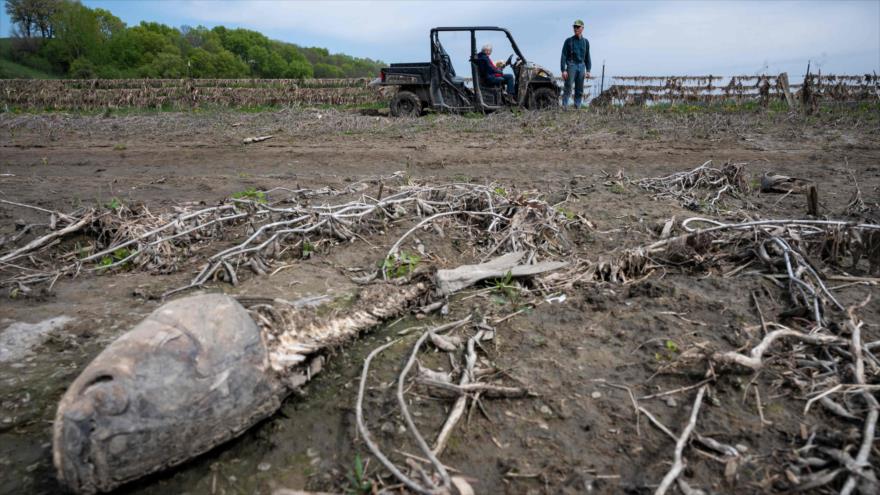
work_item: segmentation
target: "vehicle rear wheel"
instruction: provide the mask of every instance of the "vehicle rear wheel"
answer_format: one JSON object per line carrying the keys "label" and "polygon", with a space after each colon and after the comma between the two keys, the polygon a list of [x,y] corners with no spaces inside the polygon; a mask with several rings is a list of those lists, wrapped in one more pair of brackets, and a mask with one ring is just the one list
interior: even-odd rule
{"label": "vehicle rear wheel", "polygon": [[417,95],[409,91],[402,91],[397,91],[390,104],[390,111],[393,116],[398,117],[418,117],[421,113],[421,100]]}
{"label": "vehicle rear wheel", "polygon": [[553,89],[546,87],[541,87],[532,91],[529,100],[529,108],[533,110],[540,110],[558,107],[558,95]]}

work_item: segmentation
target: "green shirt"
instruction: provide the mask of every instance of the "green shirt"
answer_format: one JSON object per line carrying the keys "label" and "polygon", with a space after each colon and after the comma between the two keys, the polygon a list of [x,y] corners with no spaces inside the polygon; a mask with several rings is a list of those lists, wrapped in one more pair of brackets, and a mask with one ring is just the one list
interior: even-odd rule
{"label": "green shirt", "polygon": [[584,63],[587,72],[591,71],[591,63],[589,43],[587,39],[583,37],[579,39],[575,34],[571,37],[566,39],[563,45],[561,57],[561,71],[566,72],[568,63]]}

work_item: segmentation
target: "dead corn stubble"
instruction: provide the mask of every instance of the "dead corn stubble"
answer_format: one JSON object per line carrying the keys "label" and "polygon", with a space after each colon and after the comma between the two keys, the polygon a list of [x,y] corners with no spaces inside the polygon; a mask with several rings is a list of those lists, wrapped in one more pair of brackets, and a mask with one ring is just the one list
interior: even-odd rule
{"label": "dead corn stubble", "polygon": [[[869,274],[880,264],[880,225],[848,221],[801,219],[757,220],[728,223],[696,216],[662,230],[660,240],[647,245],[631,247],[598,260],[577,260],[566,272],[537,277],[531,289],[506,281],[532,308],[547,299],[589,284],[632,284],[662,270],[717,273],[724,277],[759,275],[772,281],[789,297],[786,323],[763,320],[761,326],[743,329],[753,342],[741,349],[718,349],[706,342],[689,343],[674,360],[658,369],[661,374],[696,368],[706,379],[672,393],[698,390],[689,419],[680,436],[673,433],[631,394],[635,418],[643,415],[676,442],[672,466],[655,490],[663,494],[675,483],[685,494],[697,490],[680,476],[687,462],[685,453],[692,440],[720,458],[728,482],[736,479],[738,470],[759,460],[697,429],[702,401],[721,375],[747,369],[758,373],[767,366],[790,368],[780,387],[791,387],[809,407],[817,402],[842,420],[861,422],[863,433],[859,448],[840,439],[807,437],[807,443],[787,456],[784,471],[794,489],[842,485],[841,491],[871,493],[877,488],[870,449],[879,411],[874,394],[880,363],[872,352],[874,342],[863,342],[859,308],[867,303],[844,305],[827,282],[875,283],[871,278],[828,275],[847,261],[854,270],[863,262]],[[512,193],[497,185],[450,184],[433,186],[413,183],[402,174],[352,184],[343,190],[275,189],[251,199],[233,199],[214,207],[185,206],[157,215],[142,206],[81,210],[65,213],[4,201],[14,207],[36,209],[50,216],[47,226],[25,226],[2,254],[7,287],[26,295],[42,284],[48,291],[59,277],[76,276],[84,270],[136,269],[159,273],[179,270],[195,257],[203,264],[186,289],[220,281],[236,284],[244,268],[258,275],[268,275],[280,261],[301,258],[324,243],[357,242],[404,219],[415,225],[399,236],[378,268],[357,281],[364,284],[378,277],[409,276],[414,268],[413,257],[427,255],[425,246],[408,238],[428,228],[440,234],[455,228],[471,239],[478,257],[526,250],[531,261],[568,255],[575,247],[569,237],[571,228],[590,229],[590,223],[582,217],[570,218],[533,195]],[[466,478],[451,475],[438,457],[467,406],[485,408],[482,402],[490,398],[526,396],[529,390],[480,380],[499,372],[477,362],[478,343],[494,338],[496,325],[511,316],[471,321],[471,315],[451,326],[427,330],[415,344],[410,360],[396,380],[402,416],[407,418],[404,384],[425,340],[448,354],[462,352],[461,363],[447,372],[421,365],[415,384],[456,401],[432,448],[428,446],[412,419],[406,422],[435,474],[413,464],[404,469],[387,458],[370,438],[358,399],[358,417],[364,440],[400,482],[419,494],[470,486]],[[729,165],[719,171],[706,164],[691,171],[635,181],[657,198],[693,201],[692,190],[708,191],[711,206],[729,190],[745,196],[741,166]],[[85,233],[92,241],[73,252],[58,248],[60,240],[75,233]],[[322,196],[337,196],[360,194],[353,201],[315,204],[306,200]],[[472,326],[475,333],[467,338],[442,336],[443,331]],[[47,235],[26,235],[39,227],[51,231]],[[416,252],[406,253],[406,245],[416,245]],[[629,385],[608,384],[631,391]]]}
{"label": "dead corn stubble", "polygon": [[[329,243],[362,241],[364,236],[389,230],[394,224],[414,217],[423,219],[401,237],[362,283],[368,282],[379,276],[383,279],[408,275],[424,252],[408,253],[400,249],[401,243],[415,231],[429,226],[442,234],[444,229],[459,226],[486,251],[486,257],[496,253],[530,251],[529,261],[570,252],[573,246],[566,233],[568,227],[589,225],[581,218],[567,218],[542,201],[494,185],[454,184],[433,186],[413,184],[401,174],[353,184],[340,191],[278,188],[227,201],[214,207],[180,206],[167,213],[154,214],[145,206],[109,205],[102,209],[88,208],[66,213],[49,211],[39,207],[1,200],[5,204],[50,214],[48,224],[23,225],[19,233],[4,241],[5,249],[0,256],[5,275],[0,284],[15,296],[49,292],[61,276],[76,276],[83,271],[142,270],[157,274],[176,272],[196,258],[203,264],[189,285],[165,292],[165,296],[220,280],[237,286],[242,268],[263,276],[273,271],[279,259],[302,259]],[[366,191],[371,185],[379,187],[375,196],[363,192],[359,199],[335,204],[310,204],[308,199],[322,195],[336,196]],[[62,237],[83,234],[83,238],[61,250],[56,249]],[[287,195],[285,199],[269,202],[267,198]],[[50,230],[44,235],[27,235],[42,230]]]}
{"label": "dead corn stubble", "polygon": [[[752,371],[755,379],[765,367],[789,367],[776,387],[790,387],[805,404],[804,414],[816,400],[841,419],[861,422],[861,439],[853,443],[833,437],[820,439],[824,447],[817,447],[817,431],[803,437],[806,443],[784,458],[782,469],[788,489],[813,490],[836,486],[844,493],[875,493],[878,487],[873,462],[869,462],[879,410],[875,395],[880,362],[861,338],[862,321],[856,314],[871,298],[845,307],[826,282],[831,280],[862,284],[877,284],[877,278],[829,275],[847,260],[852,268],[875,272],[879,224],[848,221],[801,219],[760,220],[728,223],[694,216],[679,224],[683,233],[674,237],[666,227],[660,241],[624,251],[600,261],[582,260],[567,272],[548,275],[538,281],[545,297],[558,292],[570,292],[578,285],[608,282],[628,284],[651,275],[654,269],[716,273],[724,277],[758,275],[774,282],[789,300],[780,322],[766,321],[756,298],[755,303],[761,317],[761,326],[743,328],[750,342],[735,350],[714,349],[706,342],[689,343],[672,363],[662,366],[657,373],[671,373],[698,368],[705,379],[693,385],[637,399],[629,386],[601,381],[605,385],[629,391],[637,425],[642,414],[675,442],[672,466],[653,491],[663,495],[675,484],[682,493],[704,493],[681,476],[687,463],[684,452],[692,441],[701,447],[700,453],[721,463],[727,483],[735,483],[741,469],[752,469],[762,460],[744,447],[725,443],[697,429],[701,404],[720,376]],[[427,477],[419,466],[408,475],[381,454],[366,432],[360,407],[370,359],[396,341],[379,347],[368,357],[362,377],[358,406],[358,423],[370,447],[400,482],[418,493],[432,493],[439,487],[450,488],[450,478],[444,465],[434,457],[451,422],[453,426],[468,402],[479,407],[482,389],[463,387],[474,379],[467,363],[475,341],[482,339],[484,329],[494,336],[494,328],[481,323],[462,356],[464,367],[453,366],[452,373],[426,369],[421,383],[435,384],[439,375],[451,390],[458,390],[459,398],[440,434],[434,451],[429,450],[417,430],[413,431],[434,472]],[[699,187],[712,190],[715,201],[734,184],[745,184],[741,166],[729,166],[725,172],[709,169],[704,165],[691,171],[640,182],[661,197],[681,198],[681,191]],[[687,423],[677,436],[638,401],[697,389],[697,393]],[[406,417],[402,389],[408,365],[397,379],[399,401]],[[434,344],[446,351],[461,351],[463,339],[457,338],[457,344]],[[764,422],[760,393],[754,388],[758,411]],[[412,351],[415,356],[431,329],[423,334]],[[424,487],[410,477],[420,472],[428,485]],[[842,405],[827,397],[835,393],[844,393]],[[864,257],[868,266],[858,267]]]}
{"label": "dead corn stubble", "polygon": [[614,77],[608,89],[599,96],[599,101],[606,103],[613,101],[629,105],[651,102],[731,102],[755,101],[765,105],[774,100],[785,102],[789,97],[817,109],[818,100],[843,102],[864,101],[876,101],[880,93],[880,81],[876,74],[854,75],[829,75],[809,74],[799,83],[789,79],[788,74],[772,75],[717,76],[636,76]]}
{"label": "dead corn stubble", "polygon": [[368,86],[369,79],[355,79],[267,80],[194,80],[190,79],[172,80],[129,79],[125,80],[8,80],[0,83],[0,104],[7,108],[35,110],[49,109],[64,110],[100,110],[110,108],[163,108],[184,109],[212,105],[240,107],[301,104],[308,105],[352,105],[377,103],[384,98],[378,89]]}
{"label": "dead corn stubble", "polygon": [[[195,257],[203,263],[187,289],[218,281],[236,284],[243,268],[265,276],[279,260],[304,257],[323,243],[356,242],[371,232],[385,231],[398,220],[422,218],[396,241],[376,271],[368,271],[360,283],[391,274],[408,276],[413,256],[426,255],[424,246],[416,243],[418,254],[402,250],[412,233],[430,228],[441,234],[450,227],[465,231],[482,256],[526,250],[532,260],[571,254],[570,228],[590,228],[585,218],[569,218],[538,198],[510,192],[498,185],[453,184],[434,186],[414,184],[402,174],[349,185],[345,190],[280,189],[267,191],[256,199],[233,199],[213,207],[184,206],[156,215],[143,206],[85,209],[64,213],[6,201],[9,206],[36,209],[50,216],[46,225],[25,225],[0,256],[6,273],[3,285],[23,296],[42,284],[48,291],[60,276],[76,276],[83,270],[135,269],[161,273],[179,270]],[[738,350],[715,349],[698,341],[683,349],[678,358],[658,371],[698,367],[707,378],[695,386],[699,392],[682,435],[674,435],[632,396],[633,409],[676,440],[673,466],[655,491],[662,494],[675,482],[682,491],[694,490],[679,476],[685,465],[684,453],[692,434],[699,444],[721,455],[727,477],[734,480],[738,466],[756,461],[733,447],[696,431],[701,400],[720,374],[741,368],[760,372],[772,351],[774,365],[791,365],[786,383],[806,399],[807,409],[816,401],[844,420],[863,423],[863,445],[852,455],[850,445],[825,438],[820,448],[813,437],[790,456],[786,470],[793,487],[814,488],[842,480],[844,492],[871,493],[877,482],[869,461],[878,408],[873,393],[880,367],[869,343],[862,343],[858,304],[844,306],[826,282],[831,278],[823,267],[838,267],[847,259],[855,269],[863,259],[869,273],[880,266],[880,226],[870,223],[805,219],[745,221],[730,224],[704,218],[689,218],[677,226],[685,232],[672,237],[672,228],[665,227],[658,242],[629,248],[600,260],[578,260],[568,271],[537,278],[532,296],[550,297],[584,284],[606,283],[625,284],[650,276],[656,269],[711,272],[729,276],[760,274],[776,283],[789,297],[788,322],[763,321],[759,328],[745,329],[757,344]],[[417,382],[459,398],[432,449],[423,448],[437,475],[422,477],[423,486],[386,458],[386,466],[411,490],[426,493],[468,484],[464,478],[451,479],[437,456],[468,403],[479,405],[494,394],[511,397],[526,391],[478,382],[478,378],[495,372],[475,368],[476,343],[493,337],[495,328],[482,319],[469,339],[441,337],[438,328],[423,333],[397,383],[401,388],[425,338],[446,352],[458,352],[467,340],[461,365],[446,373],[424,369]],[[704,192],[703,203],[713,206],[726,193],[748,194],[740,165],[714,169],[707,163],[691,171],[635,181],[658,199],[674,199],[691,205],[696,189]],[[72,251],[58,248],[61,239],[82,232],[92,240]],[[331,197],[360,194],[359,200],[315,205],[306,200],[326,195]],[[422,437],[411,421],[407,422],[417,440]],[[406,418],[402,387],[397,393]],[[47,235],[28,235],[40,229],[49,230]],[[871,279],[841,278],[857,283]],[[469,316],[453,328],[470,323]],[[843,402],[834,401],[835,394],[842,394]]]}
{"label": "dead corn stubble", "polygon": [[743,199],[750,191],[750,186],[744,170],[744,164],[727,163],[721,168],[710,167],[712,161],[708,161],[702,165],[688,172],[678,172],[665,177],[640,179],[634,182],[639,187],[652,193],[656,199],[673,199],[677,201],[684,207],[696,211],[705,210],[711,212],[717,211],[719,202],[725,197]]}
{"label": "dead corn stubble", "polygon": [[[869,462],[878,415],[878,404],[875,397],[880,362],[862,339],[863,322],[856,314],[870,299],[844,307],[825,281],[839,279],[826,274],[821,266],[838,266],[842,253],[849,253],[854,265],[858,262],[864,239],[874,239],[880,231],[880,225],[818,220],[770,220],[727,224],[693,217],[681,225],[688,233],[647,246],[644,251],[669,263],[696,262],[703,269],[717,268],[726,275],[744,272],[749,268],[773,280],[789,297],[788,324],[765,320],[761,314],[761,325],[744,329],[751,342],[742,349],[727,351],[712,349],[706,342],[695,342],[665,369],[696,367],[703,369],[709,378],[738,369],[751,370],[757,374],[771,362],[789,368],[780,386],[788,386],[805,402],[804,415],[817,400],[831,413],[844,420],[862,423],[861,441],[853,443],[834,438],[819,438],[814,431],[802,446],[786,456],[785,474],[792,489],[800,490],[815,489],[829,485],[839,487],[841,493],[874,493],[878,490],[875,468],[877,461]],[[678,439],[674,465],[656,492],[664,493],[678,477],[682,468],[682,447],[691,435],[704,392],[710,382],[701,384],[688,426]],[[740,462],[751,462],[734,448],[697,437],[698,442],[723,455],[726,476],[733,477]],[[697,221],[711,226],[695,230],[689,226]],[[842,280],[860,281],[859,277],[842,277]],[[756,394],[758,411],[762,415],[760,399]],[[689,488],[679,482],[680,487],[685,494]],[[841,403],[833,399],[835,393],[839,394]],[[871,270],[876,262],[869,260]]]}
{"label": "dead corn stubble", "polygon": [[[537,440],[565,422],[528,409],[539,400],[563,411],[553,389],[528,380],[527,365],[504,366],[502,352],[512,352],[510,323],[519,322],[529,348],[515,358],[544,357],[539,313],[564,313],[580,294],[649,291],[672,280],[690,281],[702,289],[715,280],[724,291],[760,284],[760,291],[731,296],[724,303],[754,301],[753,307],[736,309],[762,321],[757,326],[721,316],[724,326],[688,313],[700,308],[662,308],[679,326],[705,329],[699,336],[681,333],[661,341],[658,354],[649,343],[630,358],[655,379],[645,381],[638,374],[574,375],[620,393],[585,405],[617,432],[578,441],[616,460],[584,475],[599,492],[786,492],[793,491],[873,493],[879,456],[870,441],[876,436],[878,373],[875,298],[862,308],[865,292],[876,288],[879,250],[874,183],[857,181],[850,208],[823,206],[830,219],[802,216],[801,197],[761,193],[747,174],[757,165],[719,159],[696,168],[707,156],[674,173],[610,177],[628,187],[627,199],[677,215],[653,230],[630,216],[600,224],[566,201],[602,189],[603,177],[577,177],[577,184],[544,195],[501,184],[414,180],[407,172],[355,182],[333,189],[289,186],[209,205],[180,203],[169,210],[133,203],[61,211],[5,202],[4,208],[29,210],[44,220],[22,225],[0,248],[4,288],[21,295],[51,291],[56,280],[90,280],[93,273],[186,273],[190,284],[236,291],[311,256],[376,244],[367,261],[338,268],[361,284],[421,275],[424,265],[448,266],[521,250],[533,261],[565,259],[571,264],[565,270],[531,278],[500,278],[466,293],[413,309],[418,318],[439,313],[450,326],[396,324],[402,335],[364,364],[360,421],[391,465],[380,468],[373,457],[365,469],[370,488],[393,490],[402,483],[412,491],[487,489],[468,467],[483,461],[463,454],[480,442],[497,447],[500,478],[490,489],[584,491],[588,483],[572,485],[554,450],[530,450],[555,468],[509,461],[534,446],[500,434],[506,418]],[[200,125],[216,125],[222,135],[239,144],[242,137],[274,134],[282,126],[295,136],[338,129],[408,138],[449,124],[475,137],[521,131],[524,137],[561,145],[571,136],[560,136],[553,114],[495,115],[474,120],[442,115],[406,123],[327,110],[286,109],[269,115],[218,114],[219,123],[169,116],[167,123],[173,133],[198,135]],[[571,117],[572,134],[619,124],[626,137],[649,140],[655,127],[674,136],[697,132],[711,140],[730,132],[750,135],[750,120],[739,115],[693,115],[661,117],[649,112],[609,113]],[[746,386],[732,410],[753,409],[763,431],[717,421],[720,403],[739,380]],[[58,117],[85,120],[99,128],[158,125],[148,117]],[[9,130],[37,126],[57,130],[62,124],[16,115],[3,121]],[[343,472],[328,482],[316,476],[301,486],[327,491],[351,488]],[[567,327],[560,344],[602,345]],[[620,298],[604,301],[619,318],[654,307],[626,309]],[[285,303],[261,301],[257,310],[269,320]],[[581,363],[569,353],[549,356],[570,369]],[[625,327],[630,348],[644,345],[634,328]],[[355,389],[339,389],[347,407],[356,404]],[[629,444],[650,449],[644,457],[633,457]],[[628,476],[625,466],[635,461],[643,476]],[[359,448],[368,434],[355,435],[344,439]],[[831,119],[829,128],[860,125]],[[618,438],[619,449],[600,450]],[[799,121],[783,132],[800,133]],[[790,422],[777,419],[784,412],[796,418]],[[547,360],[540,373],[555,372]],[[612,234],[616,241],[594,246]],[[789,115],[767,116],[786,123]],[[722,303],[709,309],[726,313]]]}

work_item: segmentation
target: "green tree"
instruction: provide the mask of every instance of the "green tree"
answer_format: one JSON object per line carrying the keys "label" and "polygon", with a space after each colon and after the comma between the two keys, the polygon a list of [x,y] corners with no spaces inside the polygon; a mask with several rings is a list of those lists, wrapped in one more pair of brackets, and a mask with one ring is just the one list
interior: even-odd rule
{"label": "green tree", "polygon": [[167,39],[172,43],[182,37],[180,31],[172,27],[162,24],[154,22],[149,22],[143,21],[138,27],[146,31],[153,32],[162,36]]}
{"label": "green tree", "polygon": [[161,52],[148,55],[149,61],[138,68],[139,76],[147,78],[180,78],[184,77],[186,68],[183,58],[178,53],[165,52]]}
{"label": "green tree", "polygon": [[54,29],[52,23],[52,19],[56,12],[61,8],[62,4],[70,0],[30,0],[36,5],[35,14],[35,22],[37,29],[40,33],[41,37],[46,38],[52,38],[54,34]]}
{"label": "green tree", "polygon": [[188,53],[192,49],[201,48],[212,53],[218,53],[223,47],[219,35],[203,26],[198,26],[194,28],[185,25],[180,28],[181,36],[186,45],[187,49],[184,53]]}
{"label": "green tree", "polygon": [[300,46],[270,39],[261,33],[245,29],[231,29],[221,26],[210,29],[203,26],[176,28],[154,22],[144,22],[130,28],[107,9],[86,7],[78,0],[5,0],[6,11],[16,28],[16,37],[8,56],[28,66],[75,77],[221,77],[225,78],[252,77],[274,78],[341,77],[356,77],[374,74],[382,62],[331,53],[325,48]]}
{"label": "green tree", "polygon": [[190,76],[194,78],[212,78],[216,77],[217,69],[215,61],[215,55],[202,48],[195,48],[190,51],[188,58],[190,72]]}
{"label": "green tree", "polygon": [[[185,72],[184,63],[179,50],[163,32],[142,24],[122,31],[109,40],[109,51],[112,63],[120,70],[132,70],[139,74],[149,74],[161,72],[177,72],[169,69],[176,64],[167,65],[169,61],[176,57],[177,63],[181,69],[181,75]],[[173,57],[162,56],[164,61],[157,67],[156,60],[163,54],[167,54]],[[145,75],[142,77],[159,77]]]}
{"label": "green tree", "polygon": [[5,9],[10,18],[10,21],[18,26],[18,35],[29,38],[38,34],[43,38],[51,38],[53,34],[51,18],[60,7],[63,0],[6,0]]}
{"label": "green tree", "polygon": [[196,78],[237,78],[247,76],[249,68],[240,59],[230,52],[226,50],[222,50],[216,53],[212,53],[202,48],[194,48],[190,53],[188,58],[190,65],[190,76]]}
{"label": "green tree", "polygon": [[125,23],[120,19],[107,10],[99,8],[95,8],[94,13],[98,22],[100,32],[104,39],[108,40],[122,32],[126,27]]}
{"label": "green tree", "polygon": [[35,30],[35,25],[34,12],[28,4],[33,3],[28,0],[6,0],[5,7],[5,11],[13,24],[17,26],[17,34],[22,37],[31,38]]}
{"label": "green tree", "polygon": [[289,64],[283,76],[284,78],[299,79],[311,78],[314,77],[313,68],[309,62],[303,58],[302,60],[292,60]]}
{"label": "green tree", "polygon": [[265,66],[260,75],[266,78],[282,78],[289,67],[289,64],[276,52],[270,52]]}
{"label": "green tree", "polygon": [[222,78],[237,78],[246,77],[249,73],[249,67],[238,57],[227,50],[222,50],[215,54],[214,62],[216,71],[213,77]]}
{"label": "green tree", "polygon": [[71,78],[78,79],[91,79],[97,77],[97,67],[92,61],[83,57],[79,57],[70,64],[69,75]]}
{"label": "green tree", "polygon": [[66,71],[74,60],[81,58],[90,59],[94,64],[101,56],[103,37],[100,30],[100,25],[94,11],[77,2],[64,1],[52,17],[52,30],[55,36],[47,45],[51,60]]}
{"label": "green tree", "polygon": [[320,62],[313,65],[314,77],[319,78],[341,78],[345,76],[341,68],[326,63]]}

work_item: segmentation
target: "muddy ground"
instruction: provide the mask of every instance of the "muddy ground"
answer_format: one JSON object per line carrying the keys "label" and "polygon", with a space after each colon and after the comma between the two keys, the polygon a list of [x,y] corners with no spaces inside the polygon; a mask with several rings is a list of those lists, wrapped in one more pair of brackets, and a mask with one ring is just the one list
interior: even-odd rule
{"label": "muddy ground", "polygon": [[[155,212],[188,202],[214,204],[247,189],[345,187],[351,183],[401,172],[412,181],[434,184],[453,182],[497,183],[506,190],[532,194],[588,219],[594,228],[577,237],[571,259],[594,259],[613,250],[650,243],[668,219],[713,214],[691,211],[670,200],[656,200],[626,180],[611,181],[608,175],[636,179],[691,169],[707,161],[743,163],[754,184],[764,171],[812,179],[818,184],[822,215],[840,219],[855,189],[854,173],[868,209],[860,220],[877,222],[880,197],[880,110],[873,108],[839,109],[812,116],[760,111],[632,110],[498,114],[485,117],[430,115],[413,121],[332,109],[286,109],[262,112],[140,113],[89,115],[0,113],[0,199],[64,212],[91,205],[142,203]],[[119,493],[268,493],[281,488],[341,492],[355,489],[350,477],[359,455],[366,461],[366,478],[379,486],[397,483],[370,456],[356,433],[353,408],[362,361],[368,352],[409,326],[461,317],[475,311],[495,319],[527,309],[497,325],[497,338],[485,348],[486,359],[504,372],[502,381],[538,392],[539,398],[486,400],[458,428],[441,460],[467,478],[477,493],[651,493],[672,463],[674,442],[641,417],[638,424],[627,392],[602,382],[629,386],[639,396],[693,384],[703,378],[699,368],[661,372],[691,343],[705,340],[730,351],[750,342],[742,328],[760,323],[754,299],[772,321],[788,308],[785,292],[762,276],[669,270],[627,285],[592,283],[566,293],[564,302],[547,302],[536,290],[514,301],[482,286],[455,296],[449,316],[397,321],[336,352],[325,371],[274,415],[233,441],[175,469],[125,486]],[[202,262],[195,258],[176,273],[161,275],[130,271],[59,279],[48,296],[16,297],[6,288],[0,305],[0,336],[8,351],[0,365],[0,493],[59,493],[51,462],[51,425],[59,397],[97,352],[161,304],[147,296],[187,284]],[[793,486],[785,473],[787,455],[815,431],[859,439],[860,428],[816,408],[803,415],[804,395],[786,384],[784,366],[770,366],[758,375],[730,373],[718,377],[699,416],[698,431],[741,449],[750,459],[726,479],[725,466],[693,448],[686,450],[688,483],[711,493],[785,492]],[[281,260],[273,266],[291,265],[271,276],[247,276],[238,287],[215,283],[207,290],[289,299],[354,290],[348,267],[374,267],[410,224],[348,244],[323,245],[308,260]],[[413,334],[376,359],[365,411],[373,432],[393,459],[403,465],[401,452],[418,453],[403,427],[390,386],[415,338]],[[753,193],[744,200],[730,200],[720,218],[805,218],[805,196]],[[676,433],[685,426],[696,392],[692,390],[640,402]],[[873,284],[855,284],[837,291],[848,305],[875,294],[863,312],[866,343],[880,339],[880,302]],[[421,432],[433,438],[451,404],[415,389],[411,405]],[[425,233],[426,261],[446,268],[475,261],[475,251]],[[16,223],[46,222],[44,213],[0,203],[0,236],[14,233]],[[439,353],[425,358],[436,369],[449,364]],[[244,146],[242,138],[265,135],[273,139]],[[754,398],[756,387],[762,400],[763,421]],[[866,265],[846,273],[867,277]],[[5,265],[0,273],[5,279],[17,271]],[[340,202],[347,197],[311,199]]]}

